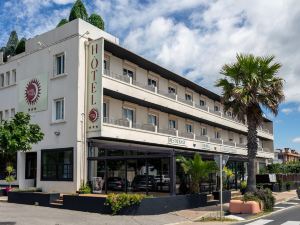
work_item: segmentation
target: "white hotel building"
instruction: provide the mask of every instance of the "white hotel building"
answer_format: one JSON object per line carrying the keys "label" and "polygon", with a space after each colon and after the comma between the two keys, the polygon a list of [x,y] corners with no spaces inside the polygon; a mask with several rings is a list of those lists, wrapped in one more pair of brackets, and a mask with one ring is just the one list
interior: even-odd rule
{"label": "white hotel building", "polygon": [[[191,155],[198,151],[204,159],[212,159],[215,154],[226,154],[230,156],[228,166],[233,169],[236,175],[232,184],[235,189],[246,172],[245,166],[247,159],[246,138],[247,126],[233,118],[230,113],[224,114],[220,96],[120,46],[119,39],[81,20],[75,20],[65,25],[30,39],[26,43],[26,51],[9,59],[7,63],[0,63],[0,120],[7,120],[17,112],[23,111],[31,114],[33,123],[39,124],[45,135],[44,139],[27,153],[19,152],[16,159],[17,177],[15,184],[22,188],[35,186],[40,187],[45,191],[57,191],[63,193],[75,192],[83,181],[92,181],[95,189],[126,191],[137,190],[177,192],[181,177],[180,169],[175,160],[177,155]],[[258,169],[264,166],[274,157],[273,140],[273,126],[272,121],[265,119],[259,131]],[[107,185],[99,185],[101,179],[106,181]],[[148,186],[142,183],[146,176]],[[0,184],[5,185],[3,179]]]}

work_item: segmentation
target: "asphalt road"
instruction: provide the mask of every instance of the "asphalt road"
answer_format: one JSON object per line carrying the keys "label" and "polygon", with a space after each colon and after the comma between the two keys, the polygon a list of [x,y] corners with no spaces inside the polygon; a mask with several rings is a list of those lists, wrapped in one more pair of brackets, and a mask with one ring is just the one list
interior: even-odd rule
{"label": "asphalt road", "polygon": [[266,217],[249,222],[239,223],[239,225],[243,225],[241,224],[248,225],[295,225],[300,225],[300,205],[293,205],[295,206],[291,206],[286,209],[282,210],[280,210]]}
{"label": "asphalt road", "polygon": [[68,210],[51,208],[38,206],[34,206],[0,202],[0,225],[162,225],[172,223],[187,221],[187,220],[183,218],[176,215],[170,214],[166,214],[150,216],[115,216],[105,215],[94,213],[83,212]]}

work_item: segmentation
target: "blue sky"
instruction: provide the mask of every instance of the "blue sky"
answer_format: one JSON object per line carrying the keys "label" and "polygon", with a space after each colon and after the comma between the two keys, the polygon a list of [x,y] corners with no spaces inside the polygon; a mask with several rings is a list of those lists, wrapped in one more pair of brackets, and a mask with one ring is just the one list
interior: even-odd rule
{"label": "blue sky", "polygon": [[[84,0],[85,4],[89,13],[95,12],[103,16],[106,26],[106,31],[120,38],[121,44],[135,52],[197,82],[208,89],[219,92],[214,86],[215,81],[220,77],[219,70],[224,63],[233,62],[237,52],[242,53],[251,53],[259,55],[275,55],[277,60],[283,65],[279,75],[285,79],[285,88],[286,102],[281,105],[279,114],[277,118],[270,117],[274,120],[275,138],[275,147],[291,147],[300,151],[300,94],[300,66],[299,62],[300,55],[299,44],[300,28],[299,24],[300,18],[300,6],[296,0],[285,0],[269,1],[253,0],[250,5],[248,1],[222,0],[166,0],[162,1],[158,0]],[[61,18],[68,18],[73,0],[0,0],[0,46],[5,45],[11,30],[16,30],[20,37],[29,38],[54,28]]]}

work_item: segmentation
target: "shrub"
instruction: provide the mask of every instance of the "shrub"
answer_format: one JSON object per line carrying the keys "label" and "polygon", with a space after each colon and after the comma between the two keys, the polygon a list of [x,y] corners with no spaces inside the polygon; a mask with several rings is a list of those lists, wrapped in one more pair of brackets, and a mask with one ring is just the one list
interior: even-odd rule
{"label": "shrub", "polygon": [[275,204],[275,199],[273,195],[271,190],[267,188],[268,189],[259,189],[254,192],[250,192],[246,193],[243,197],[243,201],[256,201],[260,203],[260,204],[263,203],[264,209],[266,211],[271,211],[273,208]]}
{"label": "shrub", "polygon": [[290,191],[291,187],[292,182],[291,184],[291,182],[286,182],[286,190],[289,191]]}
{"label": "shrub", "polygon": [[14,171],[14,168],[11,166],[7,166],[6,171],[8,175],[5,177],[5,181],[9,184],[9,188],[11,188],[11,183],[15,181],[15,176],[13,175]]}
{"label": "shrub", "polygon": [[99,29],[104,30],[105,28],[104,22],[101,16],[97,14],[94,13],[90,15],[89,19],[89,23],[99,28]]}
{"label": "shrub", "polygon": [[82,194],[90,194],[92,191],[90,186],[86,183],[87,184],[82,183],[79,189],[79,193]]}
{"label": "shrub", "polygon": [[61,19],[57,26],[55,27],[59,27],[62,26],[67,23],[70,22],[66,19]]}
{"label": "shrub", "polygon": [[81,0],[76,0],[76,1],[72,8],[70,13],[69,20],[70,21],[80,18],[86,21],[88,21],[88,14],[84,5]]}
{"label": "shrub", "polygon": [[112,214],[115,215],[122,209],[130,206],[140,204],[143,199],[146,198],[146,195],[142,194],[125,194],[127,193],[116,194],[112,193],[107,196],[105,204],[110,206],[112,211]]}
{"label": "shrub", "polygon": [[247,186],[247,181],[243,180],[245,181],[241,181],[240,188],[241,193],[244,194],[246,190]]}

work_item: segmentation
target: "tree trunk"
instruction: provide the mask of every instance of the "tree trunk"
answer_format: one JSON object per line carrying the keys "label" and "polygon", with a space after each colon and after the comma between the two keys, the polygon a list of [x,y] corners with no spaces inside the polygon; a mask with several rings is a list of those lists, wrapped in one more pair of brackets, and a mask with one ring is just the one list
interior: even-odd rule
{"label": "tree trunk", "polygon": [[199,181],[195,180],[192,179],[190,189],[191,193],[199,193],[200,192]]}
{"label": "tree trunk", "polygon": [[248,192],[252,192],[256,190],[256,157],[258,145],[257,140],[257,128],[256,117],[255,119],[253,115],[247,115],[248,129],[247,139],[248,159],[248,173],[247,186],[246,191]]}

